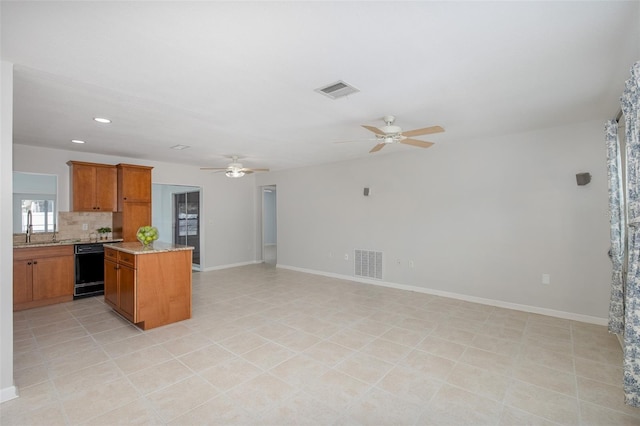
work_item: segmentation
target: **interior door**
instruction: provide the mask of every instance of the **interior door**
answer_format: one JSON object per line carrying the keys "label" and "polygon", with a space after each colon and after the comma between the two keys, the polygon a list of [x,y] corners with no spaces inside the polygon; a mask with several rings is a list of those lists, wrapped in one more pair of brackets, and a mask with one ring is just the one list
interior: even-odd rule
{"label": "interior door", "polygon": [[174,193],[174,222],[173,226],[174,230],[174,243],[194,247],[192,254],[192,263],[195,265],[200,265],[200,217],[199,213],[200,209],[200,194],[198,190],[184,193]]}

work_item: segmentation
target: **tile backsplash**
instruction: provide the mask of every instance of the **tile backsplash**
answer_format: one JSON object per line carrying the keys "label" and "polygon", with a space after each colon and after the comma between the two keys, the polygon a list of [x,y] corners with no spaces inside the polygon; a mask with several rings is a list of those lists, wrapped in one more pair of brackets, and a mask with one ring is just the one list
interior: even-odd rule
{"label": "tile backsplash", "polygon": [[[103,227],[113,227],[112,222],[112,212],[58,212],[57,240],[66,240],[70,239],[89,240],[92,233],[97,234],[97,229]],[[49,232],[45,233],[34,233],[31,237],[32,242],[48,241],[52,239],[53,234]],[[25,233],[14,234],[14,243],[24,242],[25,237]],[[83,230],[83,224],[87,224],[87,230]]]}
{"label": "tile backsplash", "polygon": [[[112,222],[112,212],[59,212],[58,219],[58,231],[61,236],[60,239],[78,238],[83,239],[89,239],[89,234],[93,233],[97,233],[97,229],[103,227],[113,227]],[[87,230],[83,230],[83,224],[87,224]],[[63,233],[71,236],[67,237],[62,237]]]}

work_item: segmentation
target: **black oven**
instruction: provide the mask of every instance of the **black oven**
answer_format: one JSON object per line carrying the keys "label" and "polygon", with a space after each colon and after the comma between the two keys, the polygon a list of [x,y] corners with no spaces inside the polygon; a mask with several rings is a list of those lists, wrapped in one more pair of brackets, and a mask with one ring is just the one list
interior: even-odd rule
{"label": "black oven", "polygon": [[74,246],[75,258],[75,274],[74,299],[84,297],[104,294],[104,248],[102,243],[92,243],[88,244],[77,244]]}

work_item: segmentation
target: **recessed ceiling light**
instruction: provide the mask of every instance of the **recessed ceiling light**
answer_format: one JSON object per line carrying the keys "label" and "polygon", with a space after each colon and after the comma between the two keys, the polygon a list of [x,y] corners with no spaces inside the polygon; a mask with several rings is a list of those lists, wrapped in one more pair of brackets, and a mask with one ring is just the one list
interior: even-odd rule
{"label": "recessed ceiling light", "polygon": [[189,148],[190,148],[190,146],[179,144],[177,145],[171,146],[170,149],[179,150],[183,150]]}
{"label": "recessed ceiling light", "polygon": [[75,140],[71,140],[72,143],[79,144],[83,144],[86,142],[82,140],[73,139]]}
{"label": "recessed ceiling light", "polygon": [[111,123],[111,120],[106,118],[98,117],[93,117],[94,121],[105,124],[107,124]]}

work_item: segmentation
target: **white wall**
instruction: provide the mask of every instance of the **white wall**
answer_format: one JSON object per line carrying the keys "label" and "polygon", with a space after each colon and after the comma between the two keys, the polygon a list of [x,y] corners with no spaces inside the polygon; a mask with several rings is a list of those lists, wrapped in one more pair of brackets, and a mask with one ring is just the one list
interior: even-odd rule
{"label": "white wall", "polygon": [[17,397],[17,391],[14,385],[13,372],[13,272],[12,261],[13,257],[12,236],[12,228],[13,214],[12,209],[6,207],[12,205],[12,153],[13,93],[13,65],[3,61],[0,64],[0,194],[2,209],[0,209],[0,274],[0,402]]}
{"label": "white wall", "polygon": [[110,164],[125,163],[153,166],[152,182],[164,184],[198,186],[202,188],[203,205],[201,205],[201,230],[204,234],[201,255],[203,269],[251,262],[255,261],[255,180],[254,176],[247,176],[240,179],[229,179],[223,175],[202,171],[198,167],[141,160],[123,157],[99,155],[72,151],[49,149],[20,145],[13,145],[13,170],[18,171],[54,174],[58,176],[58,202],[61,211],[69,211],[69,168],[65,162],[72,160]]}
{"label": "white wall", "polygon": [[157,227],[159,235],[159,241],[170,243],[172,242],[172,223],[173,219],[171,191],[171,186],[154,184],[152,186],[152,220],[153,226]]}
{"label": "white wall", "polygon": [[[611,266],[607,254],[609,242],[603,121],[598,121],[495,138],[436,145],[426,150],[389,146],[385,155],[370,155],[366,159],[256,176],[257,184],[276,184],[278,189],[278,265],[353,277],[353,250],[358,248],[384,251],[384,282],[601,318],[607,317]],[[590,185],[577,187],[575,174],[579,172],[590,172],[593,177]],[[550,275],[551,285],[542,285],[542,273]],[[370,197],[363,197],[363,187],[371,188]]]}

